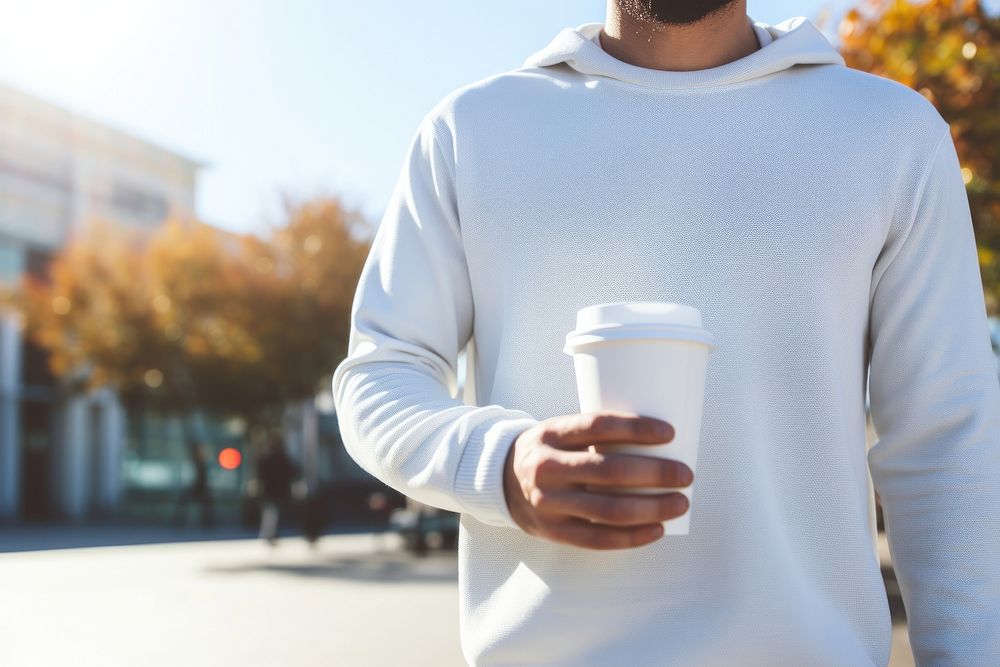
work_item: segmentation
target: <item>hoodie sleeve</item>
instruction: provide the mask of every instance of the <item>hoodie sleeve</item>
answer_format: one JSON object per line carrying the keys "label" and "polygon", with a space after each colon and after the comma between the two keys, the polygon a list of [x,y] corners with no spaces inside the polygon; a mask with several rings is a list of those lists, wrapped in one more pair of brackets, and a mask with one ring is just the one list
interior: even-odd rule
{"label": "hoodie sleeve", "polygon": [[946,124],[925,172],[909,227],[900,234],[891,233],[873,271],[869,350],[870,358],[869,389],[873,424],[878,437],[867,455],[874,485],[880,497],[891,556],[908,617],[910,642],[918,665],[1000,665],[1000,384],[995,370],[969,203],[950,131]]}
{"label": "hoodie sleeve", "polygon": [[471,515],[486,524],[520,529],[510,515],[504,494],[503,469],[507,453],[518,434],[539,421],[528,413],[498,405],[472,406],[456,398],[458,356],[472,335],[474,309],[457,205],[451,133],[426,115],[413,136],[399,176],[363,267],[353,302],[347,357],[335,368],[332,385],[341,434],[349,455],[367,472],[403,494],[428,505]]}

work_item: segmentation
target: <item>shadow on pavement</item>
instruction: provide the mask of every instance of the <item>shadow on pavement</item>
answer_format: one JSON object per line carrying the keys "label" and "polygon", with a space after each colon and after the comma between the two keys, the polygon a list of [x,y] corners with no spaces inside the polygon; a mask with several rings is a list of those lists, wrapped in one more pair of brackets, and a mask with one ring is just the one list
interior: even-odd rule
{"label": "shadow on pavement", "polygon": [[[258,533],[256,529],[239,526],[220,526],[212,528],[182,527],[142,524],[85,524],[79,525],[54,523],[19,526],[0,527],[0,553],[11,553],[48,550],[211,541],[255,539]],[[371,530],[366,526],[344,525],[324,531],[324,535],[352,534]],[[301,531],[291,530],[281,530],[280,537],[301,537]]]}
{"label": "shadow on pavement", "polygon": [[366,582],[392,584],[402,582],[429,582],[454,583],[457,578],[457,562],[455,553],[445,552],[417,558],[404,551],[360,553],[333,557],[325,556],[308,562],[285,563],[261,562],[207,567],[204,571],[216,574],[233,574],[276,573],[302,577],[348,579]]}

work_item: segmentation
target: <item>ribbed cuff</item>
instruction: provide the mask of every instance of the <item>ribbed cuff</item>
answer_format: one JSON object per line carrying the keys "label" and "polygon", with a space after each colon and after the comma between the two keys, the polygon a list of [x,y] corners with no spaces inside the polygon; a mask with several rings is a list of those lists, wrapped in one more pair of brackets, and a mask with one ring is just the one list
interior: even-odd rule
{"label": "ribbed cuff", "polygon": [[521,529],[510,514],[504,491],[504,466],[508,452],[520,433],[538,423],[537,419],[527,417],[502,419],[481,425],[473,431],[464,450],[456,475],[454,492],[456,497],[467,512],[479,521],[494,526]]}

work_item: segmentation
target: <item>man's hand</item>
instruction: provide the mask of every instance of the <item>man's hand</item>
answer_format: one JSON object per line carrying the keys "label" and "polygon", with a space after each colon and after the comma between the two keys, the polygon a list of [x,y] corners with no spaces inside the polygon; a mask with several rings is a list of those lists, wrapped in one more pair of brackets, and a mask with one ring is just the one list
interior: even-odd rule
{"label": "man's hand", "polygon": [[663,536],[661,522],[682,515],[688,508],[688,499],[680,491],[654,495],[601,493],[587,490],[585,486],[684,487],[693,482],[693,471],[682,462],[624,453],[600,453],[587,450],[590,444],[661,444],[673,440],[674,430],[670,424],[659,419],[623,412],[604,411],[557,416],[543,421],[521,433],[511,447],[505,463],[504,490],[511,516],[527,533],[554,541],[594,549],[616,549],[643,546]]}

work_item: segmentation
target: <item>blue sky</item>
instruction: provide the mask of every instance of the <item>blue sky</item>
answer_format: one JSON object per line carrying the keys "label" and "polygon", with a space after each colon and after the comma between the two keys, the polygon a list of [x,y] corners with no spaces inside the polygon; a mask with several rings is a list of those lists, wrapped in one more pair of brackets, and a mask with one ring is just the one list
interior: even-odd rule
{"label": "blue sky", "polygon": [[[279,191],[295,195],[336,194],[377,223],[401,168],[404,152],[421,117],[446,93],[464,84],[520,65],[526,56],[545,45],[562,27],[604,19],[605,0],[520,0],[491,3],[431,0],[415,3],[382,3],[319,0],[0,0],[0,81],[208,163],[199,181],[198,215],[206,221],[235,230],[250,231],[276,215]],[[833,26],[850,2],[749,1],[748,15],[772,23],[800,14],[815,20],[825,6],[834,20],[825,29],[834,44]]]}

